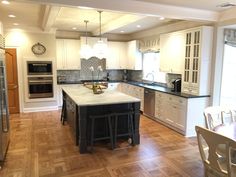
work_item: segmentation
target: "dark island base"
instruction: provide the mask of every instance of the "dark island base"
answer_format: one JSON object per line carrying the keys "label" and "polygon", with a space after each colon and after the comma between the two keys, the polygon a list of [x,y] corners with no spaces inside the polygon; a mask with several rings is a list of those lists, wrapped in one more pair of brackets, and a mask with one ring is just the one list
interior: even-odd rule
{"label": "dark island base", "polygon": [[[137,103],[115,104],[111,105],[89,106],[82,106],[77,108],[77,117],[78,123],[77,121],[78,126],[77,137],[77,142],[79,146],[80,153],[84,153],[88,152],[87,148],[90,143],[88,142],[90,141],[91,123],[89,119],[90,114],[91,115],[98,115],[114,113],[121,112],[132,109],[134,112],[133,116],[134,138],[132,141],[132,145],[136,145],[140,143],[139,127],[140,115],[139,108],[140,110],[140,104],[138,101]],[[95,137],[97,138],[106,136],[108,132],[107,131],[107,124],[104,119],[103,121],[101,118],[101,121],[97,121],[95,125]],[[117,134],[123,134],[128,132],[128,125],[127,116],[121,116],[118,120],[118,126]]]}

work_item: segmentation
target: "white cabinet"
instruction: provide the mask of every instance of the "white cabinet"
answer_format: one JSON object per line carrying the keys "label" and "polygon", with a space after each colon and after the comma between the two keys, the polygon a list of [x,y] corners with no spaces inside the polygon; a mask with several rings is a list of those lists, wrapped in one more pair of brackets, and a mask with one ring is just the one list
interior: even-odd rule
{"label": "white cabinet", "polygon": [[186,104],[187,100],[183,98],[159,92],[156,92],[155,95],[155,101],[156,99],[155,106],[155,118],[167,123],[172,126],[184,132],[185,131],[185,127],[186,115],[185,117],[186,111]]}
{"label": "white cabinet", "polygon": [[126,49],[127,44],[124,42],[108,42],[108,56],[106,62],[106,69],[126,69],[127,65],[127,60]]}
{"label": "white cabinet", "polygon": [[140,104],[140,110],[143,111],[144,105],[144,88],[137,86],[132,85],[124,83],[121,83],[120,85],[119,83],[118,90],[121,92],[134,97],[140,99],[141,103]]}
{"label": "white cabinet", "polygon": [[0,35],[3,35],[3,25],[1,21],[0,22]]}
{"label": "white cabinet", "polygon": [[57,85],[57,103],[58,107],[62,107],[63,102],[62,89],[63,86],[70,87],[76,87],[79,85],[77,84],[65,84],[61,85]]}
{"label": "white cabinet", "polygon": [[207,97],[185,98],[169,94],[156,91],[155,96],[155,119],[162,123],[188,137],[191,136],[195,136],[195,126],[197,125],[204,126],[204,117],[202,113],[205,108],[209,105],[209,97]]}
{"label": "white cabinet", "polygon": [[181,32],[176,32],[165,34],[160,35],[160,70],[163,72],[171,73],[182,74],[184,66],[185,40],[185,33],[180,31]]}
{"label": "white cabinet", "polygon": [[182,92],[195,95],[208,95],[210,92],[210,81],[211,65],[211,61],[213,34],[213,28],[211,27],[204,26],[202,27],[196,28],[188,30],[185,33],[186,37],[185,48],[186,53],[184,58],[185,62],[184,68],[184,72],[182,76]]}
{"label": "white cabinet", "polygon": [[72,69],[80,69],[80,42],[79,40],[65,39],[57,39],[56,41],[56,45],[57,51],[56,49],[57,55],[57,68],[58,70],[63,69],[69,70]]}
{"label": "white cabinet", "polygon": [[133,40],[133,41],[128,42],[127,50],[128,58],[128,64],[127,69],[134,70],[142,70],[142,54],[139,50],[139,44],[137,40]]}

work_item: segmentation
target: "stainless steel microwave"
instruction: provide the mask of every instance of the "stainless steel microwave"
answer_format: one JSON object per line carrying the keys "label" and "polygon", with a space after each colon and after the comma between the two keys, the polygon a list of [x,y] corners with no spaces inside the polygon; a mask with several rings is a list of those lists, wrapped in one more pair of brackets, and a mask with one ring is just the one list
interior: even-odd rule
{"label": "stainless steel microwave", "polygon": [[52,75],[53,73],[52,61],[27,61],[27,71],[28,75]]}

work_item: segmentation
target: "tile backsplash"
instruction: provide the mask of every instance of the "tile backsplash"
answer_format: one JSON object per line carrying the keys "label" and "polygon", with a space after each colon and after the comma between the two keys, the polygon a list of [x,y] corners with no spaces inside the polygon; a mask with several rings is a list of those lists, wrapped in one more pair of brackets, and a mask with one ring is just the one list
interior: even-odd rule
{"label": "tile backsplash", "polygon": [[[142,75],[143,75],[142,71],[126,70],[107,70],[103,69],[105,70],[99,74],[99,79],[97,77],[97,71],[94,71],[94,80],[107,80],[108,79],[110,81],[127,81],[125,80],[132,81],[137,81],[141,82],[142,80]],[[74,82],[78,82],[82,80],[92,80],[92,77],[91,72],[87,67],[86,71],[84,70],[57,70],[57,74],[58,80],[65,81]],[[172,86],[171,82],[176,79],[178,78],[182,78],[180,74],[167,74],[166,77],[167,83],[156,83],[171,88]],[[95,70],[96,70],[95,65],[93,65],[94,69]]]}
{"label": "tile backsplash", "polygon": [[172,88],[173,86],[171,82],[175,80],[176,79],[181,78],[181,74],[176,74],[168,73],[166,76],[167,86],[168,88]]}
{"label": "tile backsplash", "polygon": [[[82,80],[100,80],[106,77],[106,59],[101,59],[94,57],[91,58],[86,60],[87,59],[81,59],[81,63],[80,78]],[[93,67],[94,69],[93,73],[90,69],[90,67]],[[102,69],[102,71],[99,71],[98,67],[101,67]]]}
{"label": "tile backsplash", "polygon": [[[139,71],[133,70],[106,70],[106,59],[101,60],[95,57],[91,58],[87,60],[85,59],[81,59],[81,70],[57,70],[57,77],[59,82],[78,82],[82,80],[100,80],[119,81],[137,81],[141,82],[143,77],[143,73],[142,70],[137,70]],[[166,78],[167,83],[156,83],[168,87],[172,87],[172,86],[171,82],[177,78],[181,78],[181,74],[168,74],[167,73]],[[93,75],[90,69],[91,65],[94,68]],[[99,71],[98,68],[100,65],[103,71]]]}

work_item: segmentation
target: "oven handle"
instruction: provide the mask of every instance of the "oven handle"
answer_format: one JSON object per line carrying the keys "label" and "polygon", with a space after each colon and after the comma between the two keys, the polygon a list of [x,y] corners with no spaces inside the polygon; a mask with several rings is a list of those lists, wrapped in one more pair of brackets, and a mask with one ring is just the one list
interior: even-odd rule
{"label": "oven handle", "polygon": [[49,84],[54,82],[51,80],[44,80],[42,81],[27,81],[31,84],[42,84],[49,83]]}

